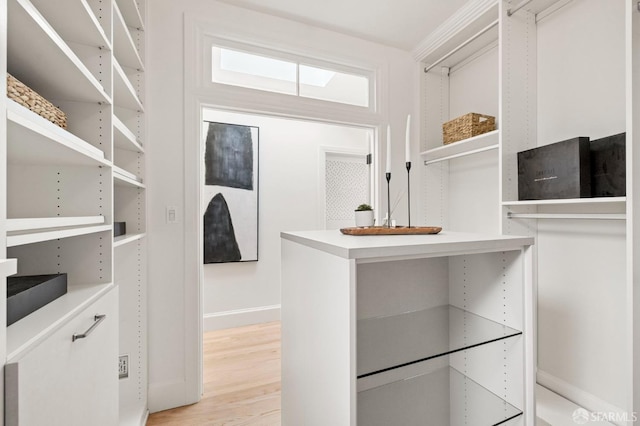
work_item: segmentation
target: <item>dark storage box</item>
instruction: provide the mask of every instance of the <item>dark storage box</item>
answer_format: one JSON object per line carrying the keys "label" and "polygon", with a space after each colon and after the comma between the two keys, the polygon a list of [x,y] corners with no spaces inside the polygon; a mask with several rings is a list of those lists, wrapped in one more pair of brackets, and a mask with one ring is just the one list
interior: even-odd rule
{"label": "dark storage box", "polygon": [[23,318],[61,296],[67,293],[67,273],[61,274],[24,276],[7,277],[7,325],[10,325]]}
{"label": "dark storage box", "polygon": [[121,236],[126,234],[126,222],[114,222],[114,237],[116,237]]}
{"label": "dark storage box", "polygon": [[625,147],[626,133],[619,134],[591,141],[591,171],[592,177],[591,184],[593,197],[626,196],[626,160]]}
{"label": "dark storage box", "polygon": [[536,148],[518,153],[518,196],[520,200],[565,199],[572,198],[591,197],[590,156],[590,146],[588,137],[578,137],[571,139]]}

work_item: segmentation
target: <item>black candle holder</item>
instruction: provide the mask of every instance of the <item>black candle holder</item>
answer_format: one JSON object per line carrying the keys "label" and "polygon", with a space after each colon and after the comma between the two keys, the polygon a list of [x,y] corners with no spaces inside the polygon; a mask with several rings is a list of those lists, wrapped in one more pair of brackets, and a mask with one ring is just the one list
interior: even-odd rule
{"label": "black candle holder", "polygon": [[387,186],[388,204],[387,223],[387,227],[391,229],[391,219],[390,198],[390,187],[391,173],[387,172],[385,176],[386,176]]}
{"label": "black candle holder", "polygon": [[410,229],[411,225],[411,216],[410,189],[410,177],[411,163],[409,160],[407,163],[406,161],[407,177],[407,188],[408,208],[408,226]]}

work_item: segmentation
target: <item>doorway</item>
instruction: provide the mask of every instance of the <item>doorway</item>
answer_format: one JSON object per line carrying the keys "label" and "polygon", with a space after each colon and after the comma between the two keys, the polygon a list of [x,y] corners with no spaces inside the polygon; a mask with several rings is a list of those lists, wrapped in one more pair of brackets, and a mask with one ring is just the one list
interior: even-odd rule
{"label": "doorway", "polygon": [[[374,166],[367,161],[374,145],[374,129],[321,122],[226,111],[203,107],[201,113],[203,122],[246,126],[257,130],[257,175],[254,180],[257,191],[257,206],[228,203],[229,215],[233,219],[241,213],[248,214],[247,209],[257,209],[257,239],[253,242],[257,247],[257,261],[243,261],[203,264],[201,274],[202,280],[203,332],[279,320],[280,315],[280,232],[328,229],[354,225],[354,209],[361,203],[375,204]],[[205,185],[204,160],[201,164],[201,214],[205,213],[212,196],[218,192],[210,185]],[[201,156],[204,159],[204,145],[207,135],[203,125]],[[205,231],[200,223],[200,236]]]}

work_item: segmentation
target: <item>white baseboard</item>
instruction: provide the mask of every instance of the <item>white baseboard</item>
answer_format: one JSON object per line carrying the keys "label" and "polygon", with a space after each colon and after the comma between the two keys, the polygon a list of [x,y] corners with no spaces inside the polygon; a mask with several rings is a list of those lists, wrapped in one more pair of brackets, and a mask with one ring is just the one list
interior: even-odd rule
{"label": "white baseboard", "polygon": [[[536,387],[536,426],[576,426],[577,422],[573,418],[574,413],[581,407],[561,396],[538,384]],[[588,426],[612,426],[611,423],[600,421],[589,421]]]}
{"label": "white baseboard", "polygon": [[280,320],[280,305],[267,306],[245,309],[234,310],[215,313],[205,314],[203,320],[203,331],[210,331],[231,328]]}
{"label": "white baseboard", "polygon": [[148,390],[148,409],[150,413],[153,413],[196,403],[199,400],[188,400],[186,396],[187,394],[187,385],[185,381],[178,381],[180,382],[156,383],[150,383]]}
{"label": "white baseboard", "polygon": [[[574,408],[583,408],[590,412],[607,413],[623,413],[626,411],[610,403],[565,381],[542,370],[538,370],[537,375],[537,383],[556,394],[560,398],[565,399],[567,403],[572,403]],[[609,423],[596,423],[592,422],[589,424],[611,424]]]}
{"label": "white baseboard", "polygon": [[149,411],[147,410],[145,410],[145,412],[143,416],[141,421],[140,426],[145,426],[147,423],[149,416]]}

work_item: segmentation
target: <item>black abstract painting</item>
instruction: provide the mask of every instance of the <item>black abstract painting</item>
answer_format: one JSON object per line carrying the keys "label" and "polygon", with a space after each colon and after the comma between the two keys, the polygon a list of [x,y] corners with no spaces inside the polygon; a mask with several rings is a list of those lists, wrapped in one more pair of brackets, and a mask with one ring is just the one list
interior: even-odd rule
{"label": "black abstract painting", "polygon": [[204,232],[204,263],[220,263],[258,260],[258,127],[204,121],[205,142],[204,151],[204,200],[206,204],[203,208]]}

